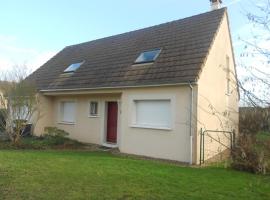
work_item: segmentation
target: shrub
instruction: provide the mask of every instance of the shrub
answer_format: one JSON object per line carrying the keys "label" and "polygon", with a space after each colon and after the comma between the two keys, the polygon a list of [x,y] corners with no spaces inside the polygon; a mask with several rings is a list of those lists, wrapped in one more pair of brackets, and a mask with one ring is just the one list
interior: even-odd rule
{"label": "shrub", "polygon": [[265,174],[270,172],[270,134],[269,137],[265,136],[262,132],[257,134],[240,134],[236,144],[233,150],[232,151],[232,166],[234,169],[246,171],[259,174]]}
{"label": "shrub", "polygon": [[65,137],[69,135],[70,134],[65,131],[61,129],[59,129],[56,127],[45,127],[44,131],[45,131],[44,135],[47,135],[57,137]]}
{"label": "shrub", "polygon": [[270,131],[270,110],[269,108],[251,107],[241,107],[239,111],[239,129],[240,133],[245,134],[256,134],[261,131]]}
{"label": "shrub", "polygon": [[32,136],[27,137],[23,137],[19,143],[15,145],[15,144],[8,142],[1,142],[0,140],[0,149],[40,149],[38,150],[47,149],[75,149],[84,148],[85,145],[75,140],[70,139],[65,136],[68,136],[69,134],[63,130],[59,129],[55,127],[46,127],[45,129],[45,133],[41,136],[40,137],[31,135]]}
{"label": "shrub", "polygon": [[65,131],[60,129],[59,129],[55,127],[45,127],[44,131],[46,132],[44,133],[43,137],[49,141],[47,142],[51,142],[51,145],[59,145],[63,144],[68,140],[67,136],[70,134]]}

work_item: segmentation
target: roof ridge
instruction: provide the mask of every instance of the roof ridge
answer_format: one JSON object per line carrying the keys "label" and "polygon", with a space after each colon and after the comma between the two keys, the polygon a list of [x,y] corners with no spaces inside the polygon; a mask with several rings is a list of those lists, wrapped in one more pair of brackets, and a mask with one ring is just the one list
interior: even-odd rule
{"label": "roof ridge", "polygon": [[143,28],[136,29],[131,31],[129,31],[122,33],[117,34],[96,39],[88,41],[75,44],[66,46],[65,48],[68,48],[77,46],[95,42],[103,40],[108,39],[119,36],[122,36],[127,34],[134,33],[140,31],[145,31],[143,30],[154,28],[160,26],[166,25],[177,22],[186,20],[191,18],[200,17],[198,16],[209,14],[215,12],[221,12],[221,11],[225,12],[227,11],[227,7],[224,7],[219,9],[206,12],[183,18],[171,21],[162,23],[155,25]]}

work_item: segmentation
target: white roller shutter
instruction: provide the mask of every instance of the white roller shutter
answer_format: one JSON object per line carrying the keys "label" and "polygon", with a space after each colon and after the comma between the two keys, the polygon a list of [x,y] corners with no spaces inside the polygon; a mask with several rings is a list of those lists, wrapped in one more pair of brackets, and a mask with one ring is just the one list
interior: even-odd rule
{"label": "white roller shutter", "polygon": [[67,102],[62,102],[61,105],[61,118],[62,122],[74,123],[75,121],[75,102],[69,101],[65,101]]}
{"label": "white roller shutter", "polygon": [[171,126],[171,104],[170,100],[135,100],[136,112],[136,125],[139,126],[145,127],[170,128]]}

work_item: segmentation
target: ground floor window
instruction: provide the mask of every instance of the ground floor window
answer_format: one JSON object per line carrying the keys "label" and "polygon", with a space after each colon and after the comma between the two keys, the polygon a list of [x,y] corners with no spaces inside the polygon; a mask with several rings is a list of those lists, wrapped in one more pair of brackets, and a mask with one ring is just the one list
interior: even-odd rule
{"label": "ground floor window", "polygon": [[172,122],[171,124],[172,119],[171,108],[171,101],[169,100],[134,100],[135,106],[135,113],[136,111],[135,120],[135,126],[149,128],[171,128]]}
{"label": "ground floor window", "polygon": [[63,101],[62,103],[61,101],[60,108],[60,112],[61,122],[70,123],[75,123],[75,102],[73,101]]}
{"label": "ground floor window", "polygon": [[93,117],[98,116],[98,102],[94,101],[91,101],[90,103],[90,107],[89,112],[90,118],[92,116]]}

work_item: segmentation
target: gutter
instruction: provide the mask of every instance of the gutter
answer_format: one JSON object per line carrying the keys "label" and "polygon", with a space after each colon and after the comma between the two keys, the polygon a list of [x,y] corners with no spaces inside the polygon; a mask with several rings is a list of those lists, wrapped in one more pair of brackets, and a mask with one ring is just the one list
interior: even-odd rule
{"label": "gutter", "polygon": [[56,93],[63,92],[67,93],[72,92],[76,92],[81,91],[81,92],[90,90],[93,91],[99,90],[114,89],[123,89],[134,88],[151,87],[169,86],[181,86],[193,84],[198,84],[195,82],[182,82],[184,83],[180,83],[164,84],[159,84],[147,85],[129,86],[125,86],[107,87],[101,87],[83,88],[65,89],[41,89],[40,92],[43,93]]}
{"label": "gutter", "polygon": [[191,91],[190,96],[190,122],[189,127],[190,125],[189,129],[190,127],[190,165],[194,164],[193,163],[193,140],[192,125],[192,120],[193,110],[193,106],[194,92],[193,87],[190,81],[189,86]]}
{"label": "gutter", "polygon": [[148,87],[152,87],[169,86],[175,86],[188,85],[192,83],[196,84],[196,82],[187,82],[189,83],[184,82],[183,83],[179,83],[165,84],[160,84],[146,85],[130,86],[123,86],[107,87],[98,87],[86,88],[82,88],[66,89],[44,89],[39,91],[42,92],[52,92],[69,91],[74,91],[91,90],[108,89],[116,89],[131,88],[135,88]]}

